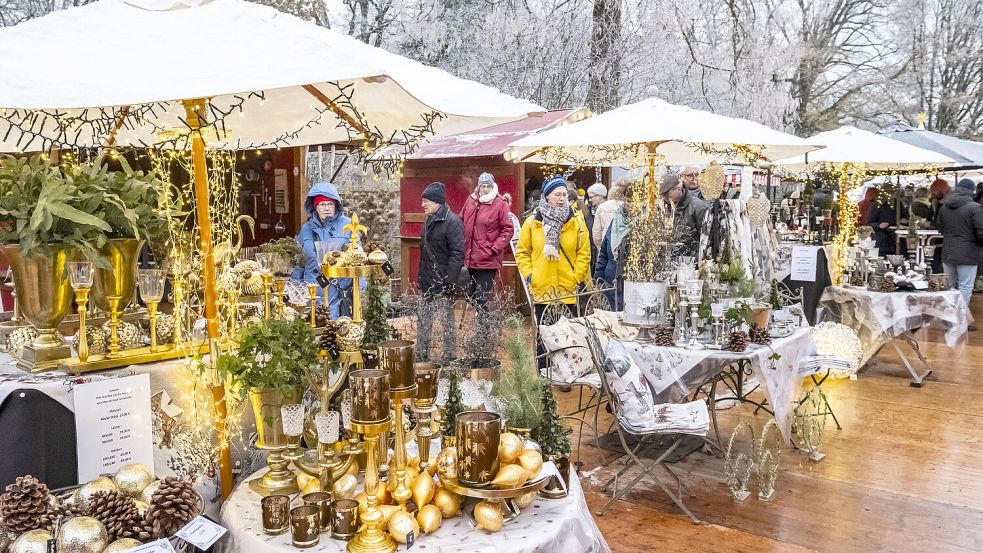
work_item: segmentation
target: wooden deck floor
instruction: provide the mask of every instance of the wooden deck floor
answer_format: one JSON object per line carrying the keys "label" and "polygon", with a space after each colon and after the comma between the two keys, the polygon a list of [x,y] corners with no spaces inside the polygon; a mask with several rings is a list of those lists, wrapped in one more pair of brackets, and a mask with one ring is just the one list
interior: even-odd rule
{"label": "wooden deck floor", "polygon": [[[753,497],[742,503],[732,500],[724,480],[723,459],[696,452],[673,466],[696,495],[685,499],[688,508],[704,522],[694,526],[654,484],[643,482],[604,515],[594,517],[614,552],[832,552],[983,552],[983,359],[983,332],[969,333],[967,344],[957,352],[946,347],[939,331],[929,331],[923,347],[936,373],[922,389],[909,387],[910,378],[892,347],[883,350],[856,381],[842,380],[823,385],[844,429],[838,432],[830,419],[821,444],[826,458],[815,464],[795,449],[784,449],[775,497],[767,503]],[[581,452],[584,464],[581,477],[591,510],[596,511],[609,499],[599,488],[620,465],[616,462],[603,467],[590,439],[585,439]],[[768,415],[753,415],[751,406],[740,405],[721,413],[721,437],[725,442],[738,420],[748,419],[758,432]],[[575,393],[557,393],[562,409],[577,401]],[[972,302],[977,320],[983,319],[983,297]]]}

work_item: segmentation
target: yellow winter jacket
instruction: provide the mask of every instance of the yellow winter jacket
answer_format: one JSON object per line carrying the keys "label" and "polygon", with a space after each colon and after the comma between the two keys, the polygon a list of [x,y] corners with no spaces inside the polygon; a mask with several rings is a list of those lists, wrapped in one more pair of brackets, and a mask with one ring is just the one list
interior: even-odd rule
{"label": "yellow winter jacket", "polygon": [[[575,213],[564,225],[560,238],[561,253],[559,259],[555,261],[549,260],[543,253],[546,237],[542,221],[533,214],[523,222],[515,253],[516,266],[523,278],[530,282],[530,289],[535,303],[545,303],[552,297],[574,295],[579,284],[590,280],[590,238],[582,215]],[[565,303],[575,303],[575,297],[561,300]]]}

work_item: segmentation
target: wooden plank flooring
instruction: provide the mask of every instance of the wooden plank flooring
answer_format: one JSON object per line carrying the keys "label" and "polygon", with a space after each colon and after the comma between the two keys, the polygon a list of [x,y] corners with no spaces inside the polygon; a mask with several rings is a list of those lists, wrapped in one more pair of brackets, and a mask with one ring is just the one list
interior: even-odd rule
{"label": "wooden plank flooring", "polygon": [[[956,352],[946,347],[940,331],[927,331],[922,346],[935,372],[923,389],[909,387],[910,376],[892,347],[886,347],[856,381],[840,380],[823,385],[844,430],[837,431],[830,418],[823,437],[824,460],[815,464],[791,447],[783,450],[775,497],[767,503],[753,497],[741,504],[732,500],[725,483],[723,459],[696,452],[672,467],[695,492],[685,504],[704,523],[694,526],[653,483],[642,481],[629,496],[595,519],[614,552],[820,552],[827,553],[876,552],[983,552],[983,386],[983,332],[968,333],[968,342]],[[610,497],[599,488],[621,465],[617,461],[601,467],[599,453],[585,431],[581,478],[591,511],[597,511]],[[752,406],[740,405],[720,413],[721,437],[725,442],[739,420],[749,420],[758,432],[767,419],[764,413],[754,416]],[[576,404],[576,391],[557,394],[563,411]],[[975,318],[983,321],[983,297],[973,301]],[[605,415],[601,424],[606,428],[611,418]]]}

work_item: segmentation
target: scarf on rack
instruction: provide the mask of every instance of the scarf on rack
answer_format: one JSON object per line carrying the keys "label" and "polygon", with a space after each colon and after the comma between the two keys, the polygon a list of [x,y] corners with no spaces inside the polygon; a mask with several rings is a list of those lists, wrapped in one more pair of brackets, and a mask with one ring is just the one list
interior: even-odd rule
{"label": "scarf on rack", "polygon": [[561,207],[555,207],[549,204],[546,199],[541,197],[539,201],[538,212],[543,224],[546,237],[546,244],[544,247],[544,254],[550,260],[555,261],[559,259],[560,238],[563,227],[572,215],[572,211],[569,206]]}

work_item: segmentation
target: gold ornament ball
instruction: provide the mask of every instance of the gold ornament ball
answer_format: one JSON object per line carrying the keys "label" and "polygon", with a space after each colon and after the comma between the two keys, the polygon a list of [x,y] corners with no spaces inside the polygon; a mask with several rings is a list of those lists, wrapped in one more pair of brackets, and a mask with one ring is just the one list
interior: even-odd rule
{"label": "gold ornament ball", "polygon": [[442,487],[438,487],[433,498],[433,505],[439,509],[444,518],[451,518],[459,515],[461,506],[461,496]]}
{"label": "gold ornament ball", "polygon": [[357,479],[355,476],[347,474],[340,478],[334,483],[333,488],[334,499],[352,499],[356,496]]}
{"label": "gold ornament ball", "polygon": [[24,533],[11,543],[6,550],[9,553],[47,553],[47,543],[51,536],[49,531],[37,529]]}
{"label": "gold ornament ball", "polygon": [[522,450],[522,440],[514,433],[507,432],[500,435],[500,443],[498,451],[498,456],[501,463],[506,464],[513,463],[516,459]]}
{"label": "gold ornament ball", "polygon": [[160,480],[154,480],[144,487],[140,494],[139,500],[148,504],[152,503],[152,496],[157,490],[160,484]]}
{"label": "gold ornament ball", "polygon": [[134,503],[140,516],[145,516],[147,511],[149,508],[149,503],[145,502],[141,500],[134,500]]}
{"label": "gold ornament ball", "polygon": [[316,477],[301,470],[297,472],[296,479],[298,488],[302,490],[306,488],[309,483],[318,477]]}
{"label": "gold ornament ball", "polygon": [[92,498],[96,493],[103,492],[113,491],[117,490],[117,485],[109,478],[104,476],[95,479],[82,486],[77,492],[76,503],[80,506],[87,510],[91,508],[91,502]]}
{"label": "gold ornament ball", "polygon": [[135,499],[139,499],[143,490],[155,479],[149,470],[145,465],[139,464],[129,464],[122,467],[113,477],[113,481],[116,485],[119,491]]}
{"label": "gold ornament ball", "polygon": [[140,541],[130,538],[121,538],[109,544],[109,546],[102,553],[122,553],[136,547],[142,545]]}
{"label": "gold ornament ball", "polygon": [[383,515],[382,526],[385,527],[389,522],[393,515],[394,515],[398,512],[406,512],[404,511],[400,511],[399,507],[395,505],[380,505],[376,507],[381,511]]}
{"label": "gold ornament ball", "polygon": [[102,553],[109,543],[108,533],[104,525],[98,520],[92,517],[77,517],[71,519],[61,526],[57,540],[57,552],[62,553]]}
{"label": "gold ornament ball", "polygon": [[406,544],[408,533],[413,532],[415,536],[419,536],[420,526],[415,518],[405,511],[398,511],[389,518],[388,528],[391,535],[396,541],[402,544]]}
{"label": "gold ornament ball", "polygon": [[501,504],[497,502],[487,501],[483,501],[475,505],[474,512],[474,517],[477,523],[478,528],[484,529],[490,532],[498,532],[503,528],[504,522],[504,516],[501,509]]}
{"label": "gold ornament ball", "polygon": [[436,469],[441,478],[452,480],[457,478],[457,452],[455,447],[445,447],[438,455],[435,461]]}
{"label": "gold ornament ball", "polygon": [[525,509],[532,505],[538,492],[533,491],[520,496],[514,500],[514,504],[520,509]]}
{"label": "gold ornament ball", "polygon": [[321,486],[320,480],[315,478],[309,481],[306,486],[302,490],[303,494],[314,493],[322,491]]}
{"label": "gold ornament ball", "polygon": [[412,481],[411,488],[413,500],[416,505],[421,506],[425,505],[430,502],[434,495],[435,491],[435,486],[432,478],[429,474],[425,473],[419,475]]}
{"label": "gold ornament ball", "polygon": [[439,528],[442,522],[443,516],[441,511],[436,505],[424,505],[418,512],[416,518],[421,530],[427,534],[431,534]]}

